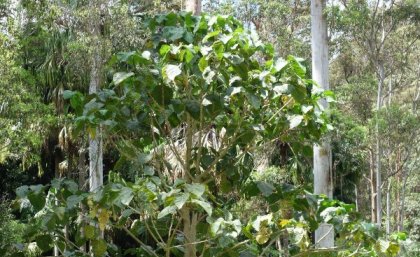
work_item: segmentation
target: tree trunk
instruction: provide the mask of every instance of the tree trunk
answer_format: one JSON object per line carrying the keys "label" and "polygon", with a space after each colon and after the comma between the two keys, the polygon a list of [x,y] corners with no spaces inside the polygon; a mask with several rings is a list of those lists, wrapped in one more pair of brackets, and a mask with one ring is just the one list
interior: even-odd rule
{"label": "tree trunk", "polygon": [[355,199],[355,204],[356,210],[358,213],[359,209],[358,196],[358,189],[356,184],[354,184],[355,189],[354,187]]}
{"label": "tree trunk", "polygon": [[[197,255],[196,243],[197,239],[196,238],[197,232],[198,214],[185,205],[180,212],[183,224],[183,229],[185,250],[184,257],[196,257]],[[191,12],[195,15],[201,15],[201,0],[187,0],[186,2],[185,9],[187,12]],[[191,144],[192,138],[192,134],[187,132],[187,147],[186,152],[185,163],[186,167],[183,168],[185,169],[184,176],[187,176],[187,181],[191,182],[188,177],[189,171],[189,166],[190,153],[192,150]],[[188,130],[191,129],[189,126]]]}
{"label": "tree trunk", "polygon": [[185,8],[187,12],[191,12],[195,15],[200,15],[201,13],[201,0],[186,0],[185,7],[187,8]]}
{"label": "tree trunk", "polygon": [[[312,66],[313,80],[325,89],[329,89],[328,76],[328,41],[326,17],[325,18],[324,12],[326,1],[324,0],[311,0],[311,18]],[[318,145],[314,145],[314,194],[324,194],[331,198],[332,196],[333,189],[331,149],[330,143],[328,138],[324,138],[322,143]],[[326,224],[321,224],[319,228],[315,231],[315,240],[319,247],[323,248],[334,247],[334,235],[333,226]],[[328,104],[325,100],[321,100],[320,104],[324,109],[328,109]]]}
{"label": "tree trunk", "polygon": [[[100,87],[100,81],[102,70],[102,59],[100,26],[101,20],[100,21],[101,0],[92,0],[90,3],[90,31],[93,44],[92,46],[90,80],[89,89],[89,94],[93,94],[97,93]],[[103,184],[103,162],[102,141],[101,128],[96,128],[94,132],[89,134],[89,191],[94,191]]]}
{"label": "tree trunk", "polygon": [[[79,190],[84,191],[86,191],[86,172],[85,161],[86,157],[85,146],[81,145],[79,149],[78,163],[77,167],[79,174],[78,173],[78,178]],[[80,202],[81,213],[80,211],[79,218],[81,220],[83,220],[83,216],[86,212],[86,210],[85,206],[81,203]],[[86,243],[80,246],[78,249],[84,253],[88,252],[87,251]],[[82,225],[81,230],[81,234],[84,234],[84,228]]]}
{"label": "tree trunk", "polygon": [[374,154],[372,150],[369,151],[370,155],[370,181],[371,201],[371,221],[372,223],[376,223],[376,196],[375,177],[375,171]]}
{"label": "tree trunk", "polygon": [[391,177],[388,181],[387,191],[386,196],[386,233],[388,237],[390,235],[391,225],[390,217],[391,213],[390,197],[391,183]]}
{"label": "tree trunk", "polygon": [[197,257],[196,241],[196,229],[198,221],[198,218],[197,213],[193,212],[189,207],[185,206],[181,209],[181,217],[183,221],[183,230],[184,238],[185,252],[184,257]]}
{"label": "tree trunk", "polygon": [[[396,192],[396,201],[395,199],[396,204],[394,205],[398,208],[395,208],[394,215],[394,223],[393,230],[395,231],[399,231],[399,227],[398,229],[400,217],[401,199],[401,193],[400,189],[402,184],[402,172],[399,172],[396,176],[397,181],[396,184],[397,185]],[[401,157],[401,148],[398,148],[397,153],[395,169],[399,169],[400,165]],[[403,170],[404,168],[402,167],[401,169]]]}
{"label": "tree trunk", "polygon": [[404,230],[404,226],[405,204],[405,196],[407,180],[407,173],[403,167],[402,174],[402,180],[401,199],[401,206],[399,210],[400,214],[399,213],[400,219],[396,222],[398,222],[398,231],[402,231]]}
{"label": "tree trunk", "polygon": [[377,67],[378,65],[378,73],[379,77],[377,93],[377,106],[376,123],[375,127],[376,133],[376,194],[376,207],[377,216],[376,220],[379,227],[381,227],[382,217],[382,201],[381,186],[382,182],[381,171],[381,166],[382,148],[380,140],[379,119],[379,112],[382,106],[382,91],[384,84],[385,76],[384,65],[382,61],[379,61]]}

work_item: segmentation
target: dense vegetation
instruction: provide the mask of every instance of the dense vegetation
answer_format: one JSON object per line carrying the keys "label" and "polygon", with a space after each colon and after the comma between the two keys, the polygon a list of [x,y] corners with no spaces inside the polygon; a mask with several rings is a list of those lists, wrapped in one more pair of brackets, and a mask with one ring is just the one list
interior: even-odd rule
{"label": "dense vegetation", "polygon": [[[419,5],[414,1],[331,1],[326,8],[330,51],[329,74],[332,91],[324,90],[312,78],[310,43],[310,1],[264,1],[252,0],[203,2],[203,10],[210,14],[195,15],[184,11],[183,1],[25,1],[0,0],[0,188],[2,195],[0,207],[0,256],[183,256],[419,256],[420,250],[419,187],[419,88],[418,37]],[[313,146],[326,138],[331,141],[333,198],[313,194]],[[334,248],[323,248],[315,236],[315,230],[329,223],[334,233]],[[103,167],[99,181],[91,178],[98,166]],[[92,157],[92,144],[96,144],[101,156]],[[324,110],[319,101],[329,101],[330,107]]]}

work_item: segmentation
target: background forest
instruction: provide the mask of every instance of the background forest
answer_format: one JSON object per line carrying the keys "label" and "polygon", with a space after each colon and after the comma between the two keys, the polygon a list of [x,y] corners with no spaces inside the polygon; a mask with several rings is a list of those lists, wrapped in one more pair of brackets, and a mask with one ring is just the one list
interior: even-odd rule
{"label": "background forest", "polygon": [[[420,5],[416,0],[327,0],[324,10],[328,29],[329,60],[328,64],[329,90],[322,91],[311,78],[311,0],[216,0],[212,1],[72,0],[0,0],[0,256],[290,256],[420,256],[420,116],[420,64],[419,37]],[[331,182],[333,199],[314,194],[313,144],[327,137],[331,144]],[[334,247],[323,248],[314,232],[327,222],[334,233]],[[325,110],[319,105],[320,99],[326,99],[330,104]]]}

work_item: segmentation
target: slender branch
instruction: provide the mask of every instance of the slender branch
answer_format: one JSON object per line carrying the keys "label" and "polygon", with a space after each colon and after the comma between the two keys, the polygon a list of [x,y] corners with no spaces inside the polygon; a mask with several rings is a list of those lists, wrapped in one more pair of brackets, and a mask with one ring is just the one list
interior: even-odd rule
{"label": "slender branch", "polygon": [[235,249],[244,244],[248,243],[250,241],[249,239],[238,243],[230,248],[227,249],[222,252],[221,252],[215,257],[222,256],[223,256],[223,254],[231,250]]}
{"label": "slender branch", "polygon": [[151,250],[148,245],[147,245],[144,243],[129,230],[125,227],[123,225],[123,230],[131,237],[146,251],[150,254],[151,254],[156,257],[158,257],[160,256],[156,254],[155,251]]}
{"label": "slender branch", "polygon": [[294,98],[290,98],[281,108],[272,115],[273,116],[269,118],[266,123],[270,122],[270,121],[282,111],[293,99]]}

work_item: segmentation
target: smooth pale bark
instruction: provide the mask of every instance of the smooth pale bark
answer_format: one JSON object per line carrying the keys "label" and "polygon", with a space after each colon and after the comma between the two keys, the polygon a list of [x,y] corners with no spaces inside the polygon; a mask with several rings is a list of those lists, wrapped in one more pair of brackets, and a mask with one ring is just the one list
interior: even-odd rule
{"label": "smooth pale bark", "polygon": [[356,184],[354,184],[355,201],[355,205],[357,213],[359,211],[358,196],[358,189]]}
{"label": "smooth pale bark", "polygon": [[200,15],[201,13],[202,3],[201,5],[201,0],[186,0],[185,6],[185,10],[189,12],[191,12],[195,15]]}
{"label": "smooth pale bark", "polygon": [[[102,67],[101,45],[100,20],[101,0],[92,0],[90,3],[90,31],[92,40],[91,63],[89,94],[93,94],[97,93],[100,87],[100,82]],[[94,191],[103,184],[103,160],[102,141],[102,137],[100,128],[96,128],[94,133],[90,133],[89,138],[89,191]]]}
{"label": "smooth pale bark", "polygon": [[371,201],[371,221],[372,223],[376,223],[376,190],[375,181],[375,173],[374,154],[372,150],[370,152],[369,150],[370,156],[370,178],[369,183],[370,181]]}
{"label": "smooth pale bark", "polygon": [[403,182],[401,190],[401,205],[399,211],[399,220],[397,221],[398,223],[398,230],[399,232],[404,230],[404,224],[405,206],[405,196],[407,181],[408,176],[407,175],[405,169],[403,169],[402,174],[402,180]]}
{"label": "smooth pale bark", "polygon": [[[311,0],[311,28],[312,72],[313,80],[325,89],[329,89],[328,74],[328,39],[326,18],[324,13],[326,2],[325,0]],[[318,145],[314,145],[314,172],[314,194],[324,194],[331,198],[333,190],[331,145],[328,138],[324,138],[322,142]],[[315,232],[315,243],[322,248],[334,247],[334,231],[332,226],[328,224],[321,224],[319,228]],[[328,104],[325,100],[321,100],[320,104],[324,109],[328,109]]]}
{"label": "smooth pale bark", "polygon": [[382,108],[382,91],[384,86],[385,76],[384,65],[381,61],[377,62],[378,76],[379,76],[377,92],[377,107],[376,105],[377,113],[377,119],[375,127],[376,133],[376,191],[376,217],[377,225],[381,228],[382,218],[382,195],[381,188],[382,184],[381,167],[382,148],[380,136],[378,111]]}

